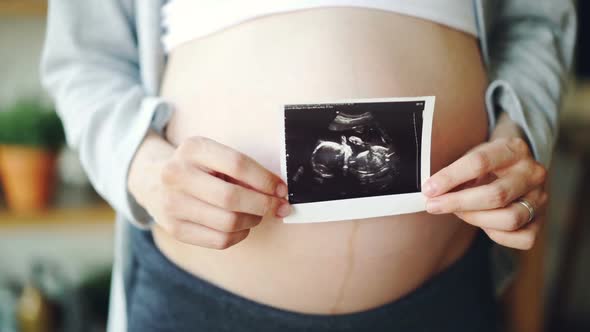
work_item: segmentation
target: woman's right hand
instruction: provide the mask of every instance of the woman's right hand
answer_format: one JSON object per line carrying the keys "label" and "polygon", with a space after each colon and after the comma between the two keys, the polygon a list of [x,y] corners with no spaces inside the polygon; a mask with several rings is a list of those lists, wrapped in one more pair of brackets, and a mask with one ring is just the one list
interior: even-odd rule
{"label": "woman's right hand", "polygon": [[284,198],[287,194],[287,188],[281,179],[249,157],[213,140],[201,137],[194,137],[187,139],[175,148],[155,133],[149,133],[137,152],[130,168],[128,183],[129,191],[163,229],[179,241],[194,245],[217,249],[226,249],[238,243],[247,237],[251,228],[259,224],[264,216],[271,214],[281,219],[290,213],[290,206]]}

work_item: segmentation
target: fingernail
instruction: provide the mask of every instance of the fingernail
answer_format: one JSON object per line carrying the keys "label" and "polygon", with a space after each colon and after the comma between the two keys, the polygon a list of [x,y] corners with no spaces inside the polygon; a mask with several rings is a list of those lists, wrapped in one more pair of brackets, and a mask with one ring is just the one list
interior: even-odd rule
{"label": "fingernail", "polygon": [[432,200],[428,200],[426,204],[426,209],[428,213],[434,214],[438,214],[442,212],[441,205],[441,201],[439,200],[434,199]]}
{"label": "fingernail", "polygon": [[278,217],[283,218],[287,216],[291,213],[291,208],[290,204],[286,203],[283,204],[278,207],[277,212],[278,213],[276,213]]}
{"label": "fingernail", "polygon": [[424,194],[428,196],[432,196],[436,194],[436,185],[430,181],[426,181],[422,187],[422,190]]}
{"label": "fingernail", "polygon": [[275,189],[276,196],[281,197],[285,197],[288,193],[288,189],[286,185],[282,183],[281,182],[278,186],[277,184],[276,191]]}

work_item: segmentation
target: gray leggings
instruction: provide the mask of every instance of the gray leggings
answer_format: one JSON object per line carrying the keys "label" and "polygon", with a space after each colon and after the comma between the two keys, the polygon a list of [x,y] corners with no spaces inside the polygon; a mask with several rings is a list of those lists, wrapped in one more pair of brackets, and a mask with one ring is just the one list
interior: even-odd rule
{"label": "gray leggings", "polygon": [[498,325],[496,303],[494,299],[489,267],[489,239],[480,233],[466,254],[447,269],[435,276],[413,292],[400,299],[377,308],[352,314],[332,315],[315,315],[301,314],[270,307],[239,296],[196,277],[181,269],[166,258],[155,245],[151,233],[135,229],[131,231],[133,264],[131,277],[127,290],[128,331],[205,331],[209,332],[222,331],[264,332],[269,331],[315,331],[319,332],[338,331],[450,331],[454,332],[469,331],[487,332],[496,331]]}

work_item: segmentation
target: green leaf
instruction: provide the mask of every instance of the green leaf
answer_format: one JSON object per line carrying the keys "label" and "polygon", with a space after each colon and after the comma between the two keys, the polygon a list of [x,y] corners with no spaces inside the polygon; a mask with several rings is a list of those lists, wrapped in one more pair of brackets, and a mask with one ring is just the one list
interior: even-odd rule
{"label": "green leaf", "polygon": [[59,149],[65,142],[65,136],[63,127],[59,118],[53,109],[45,106],[38,102],[33,100],[24,100],[16,103],[5,110],[0,112],[0,144],[29,146],[55,150]]}

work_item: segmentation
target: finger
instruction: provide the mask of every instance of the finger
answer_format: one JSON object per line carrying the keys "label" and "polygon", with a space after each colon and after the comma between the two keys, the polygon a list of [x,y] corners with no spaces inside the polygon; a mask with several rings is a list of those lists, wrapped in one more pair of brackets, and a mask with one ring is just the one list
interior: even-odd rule
{"label": "finger", "polygon": [[430,177],[423,185],[422,191],[426,196],[433,197],[447,192],[461,184],[487,174],[497,169],[505,167],[514,163],[521,156],[527,153],[528,148],[525,142],[521,139],[517,139],[507,140],[499,139],[488,143],[485,143],[480,146]]}
{"label": "finger", "polygon": [[[475,226],[487,229],[503,231],[515,231],[525,226],[529,221],[529,211],[521,203],[514,202],[505,208],[483,211],[472,211],[455,213],[464,221]],[[536,214],[542,213],[542,211],[547,202],[548,195],[541,189],[537,189],[527,194],[524,198],[535,206]]]}
{"label": "finger", "polygon": [[541,230],[542,218],[528,224],[524,227],[516,231],[503,231],[488,229],[484,229],[487,235],[495,242],[504,246],[516,249],[524,250],[528,250],[532,248],[534,244],[540,229]]}
{"label": "finger", "polygon": [[529,175],[522,171],[515,170],[488,184],[480,186],[469,188],[459,191],[444,194],[427,200],[427,212],[434,214],[451,213],[455,212],[488,210],[504,207],[531,190],[535,186],[529,178]]}
{"label": "finger", "polygon": [[183,220],[194,222],[222,232],[234,232],[251,228],[257,226],[261,221],[263,217],[248,214],[228,211],[194,198],[186,194],[178,193],[169,195],[165,198],[164,207],[164,214]]}
{"label": "finger", "polygon": [[[200,169],[189,165],[183,165],[179,163],[171,163],[164,170],[162,174],[162,181],[167,185],[171,187],[176,188],[195,198],[229,211],[238,212],[259,216],[263,216],[269,213],[276,214],[285,210],[284,205],[287,204],[286,200],[263,194],[259,192],[234,184],[227,182]],[[279,215],[281,218],[285,215]]]}
{"label": "finger", "polygon": [[186,157],[193,163],[224,174],[243,182],[258,191],[271,195],[275,195],[279,197],[285,197],[287,194],[287,187],[281,179],[251,158],[229,147],[210,139],[199,137],[195,137],[190,139],[184,144],[179,147],[180,153]]}
{"label": "finger", "polygon": [[173,219],[164,223],[160,226],[167,232],[179,241],[185,243],[213,249],[226,249],[244,240],[249,235],[249,229],[233,232],[223,232],[209,228],[205,226],[188,221]]}

